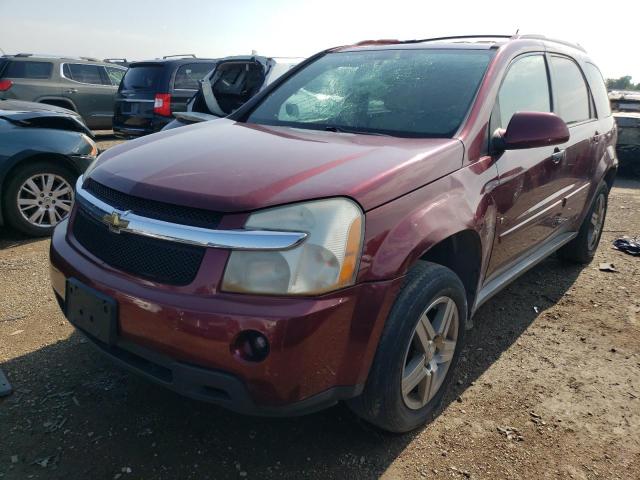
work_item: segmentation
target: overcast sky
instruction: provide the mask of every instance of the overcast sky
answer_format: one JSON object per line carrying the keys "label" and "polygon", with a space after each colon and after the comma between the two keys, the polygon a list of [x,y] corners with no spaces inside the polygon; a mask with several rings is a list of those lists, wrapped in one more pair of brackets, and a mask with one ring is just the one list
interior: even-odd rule
{"label": "overcast sky", "polygon": [[[194,0],[171,1],[165,0],[0,0],[0,48],[6,53],[28,52],[136,59],[154,58],[169,54],[193,53],[199,56],[215,57],[251,53],[252,49],[268,56],[306,56],[328,47],[352,43],[363,39],[382,38],[406,39],[450,35],[490,33],[494,34],[539,33],[580,43],[587,49],[606,77],[632,76],[640,83],[640,42],[637,28],[625,27],[625,11],[637,11],[637,1],[618,1],[605,4],[585,1],[540,0],[524,2],[497,0],[483,2],[475,0],[454,0],[435,2],[424,0],[367,1],[327,0],[310,2],[302,0],[240,0],[236,1]],[[626,25],[633,25],[635,20],[629,19]]]}

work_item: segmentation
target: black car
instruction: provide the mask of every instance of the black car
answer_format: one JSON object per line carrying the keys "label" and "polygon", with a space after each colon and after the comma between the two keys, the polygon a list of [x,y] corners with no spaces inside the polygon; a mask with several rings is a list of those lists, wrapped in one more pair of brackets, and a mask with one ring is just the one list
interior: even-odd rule
{"label": "black car", "polygon": [[70,212],[74,199],[74,187],[77,177],[82,174],[96,157],[98,151],[91,132],[77,113],[60,107],[30,102],[11,100],[0,100],[0,225],[8,224],[21,232],[33,236],[48,235],[59,222]]}
{"label": "black car", "polygon": [[121,82],[115,99],[113,129],[115,136],[129,138],[157,132],[172,120],[173,112],[185,111],[187,103],[198,89],[198,81],[214,68],[217,60],[196,58],[192,55],[179,58],[165,57],[159,60],[132,62]]}

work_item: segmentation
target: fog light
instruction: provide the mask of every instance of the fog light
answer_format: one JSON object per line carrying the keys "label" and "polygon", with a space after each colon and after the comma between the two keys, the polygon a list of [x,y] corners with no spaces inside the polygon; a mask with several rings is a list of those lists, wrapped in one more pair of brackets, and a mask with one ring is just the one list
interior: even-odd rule
{"label": "fog light", "polygon": [[256,362],[263,361],[268,355],[270,351],[269,343],[266,337],[258,331],[248,330],[240,333],[232,345],[232,353],[247,361]]}

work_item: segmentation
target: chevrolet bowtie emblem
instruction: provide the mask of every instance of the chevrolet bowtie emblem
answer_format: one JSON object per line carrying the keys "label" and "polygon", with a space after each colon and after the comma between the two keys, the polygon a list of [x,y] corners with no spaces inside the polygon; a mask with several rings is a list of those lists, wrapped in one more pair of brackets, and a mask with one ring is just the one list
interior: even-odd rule
{"label": "chevrolet bowtie emblem", "polygon": [[[102,222],[106,224],[111,232],[116,233],[120,233],[121,230],[126,228],[129,224],[129,221],[122,218],[120,214],[114,211],[110,214],[105,214],[102,218]],[[126,215],[126,211],[122,216]]]}

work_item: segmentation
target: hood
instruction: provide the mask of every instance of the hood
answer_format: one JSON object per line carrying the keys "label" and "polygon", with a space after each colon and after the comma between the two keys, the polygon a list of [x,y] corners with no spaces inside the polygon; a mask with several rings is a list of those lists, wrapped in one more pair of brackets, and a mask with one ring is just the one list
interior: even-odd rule
{"label": "hood", "polygon": [[458,139],[414,139],[306,130],[239,123],[228,119],[220,119],[162,132],[125,143],[108,150],[101,155],[89,177],[100,183],[125,193],[154,200],[223,212],[239,212],[310,199],[335,196],[347,196],[357,200],[364,209],[368,210],[422,186],[461,167],[463,156],[463,145]]}
{"label": "hood", "polygon": [[92,138],[94,138],[93,134],[84,123],[81,117],[76,113],[61,107],[37,103],[11,100],[0,101],[0,117],[20,127],[35,128],[41,128],[73,131],[83,133]]}

